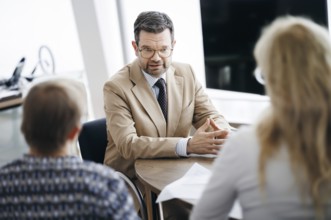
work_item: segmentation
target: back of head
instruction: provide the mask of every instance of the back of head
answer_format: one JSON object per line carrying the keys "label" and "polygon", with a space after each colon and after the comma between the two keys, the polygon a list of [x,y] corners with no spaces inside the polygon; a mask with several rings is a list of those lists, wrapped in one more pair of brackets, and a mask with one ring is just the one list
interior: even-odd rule
{"label": "back of head", "polygon": [[147,11],[139,14],[134,24],[134,34],[137,45],[139,44],[139,35],[142,30],[147,32],[154,33],[160,33],[167,29],[169,29],[171,34],[172,42],[174,39],[174,28],[173,23],[169,16],[166,14],[161,12],[153,11]]}
{"label": "back of head", "polygon": [[[260,163],[260,177],[263,185],[265,167],[267,162],[280,147],[285,145],[289,153],[291,165],[296,175],[304,174],[303,178],[296,176],[304,192],[309,192],[318,213],[320,214],[324,203],[330,197],[328,186],[331,180],[331,138],[329,134],[331,130],[331,41],[327,29],[306,18],[286,16],[277,19],[265,29],[257,43],[254,54],[265,80],[267,93],[270,97],[272,108],[270,114],[260,121],[257,130],[261,146]],[[308,190],[303,188],[308,186]]]}
{"label": "back of head", "polygon": [[331,92],[331,43],[329,34],[327,29],[305,18],[288,16],[276,19],[269,27],[265,29],[255,48],[255,55],[257,62],[263,73],[266,81],[266,87],[268,95],[270,96],[273,107],[282,111],[286,109],[298,113],[318,106],[325,102]]}
{"label": "back of head", "polygon": [[47,154],[55,152],[63,146],[67,140],[70,132],[76,127],[80,126],[80,121],[85,108],[85,91],[82,84],[74,80],[68,79],[54,79],[35,84],[30,90],[24,100],[23,107],[23,119],[21,129],[29,146],[35,149],[39,152]]}

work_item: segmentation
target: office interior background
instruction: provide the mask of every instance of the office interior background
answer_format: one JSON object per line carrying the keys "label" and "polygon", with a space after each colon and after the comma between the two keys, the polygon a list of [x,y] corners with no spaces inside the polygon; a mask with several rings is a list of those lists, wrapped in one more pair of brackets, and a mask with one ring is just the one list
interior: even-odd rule
{"label": "office interior background", "polygon": [[[136,58],[131,45],[133,38],[133,24],[139,12],[149,10],[156,10],[165,12],[172,18],[175,28],[175,37],[177,41],[173,56],[174,61],[186,62],[191,64],[197,76],[218,109],[229,121],[235,124],[249,124],[255,121],[261,113],[268,105],[268,97],[258,92],[249,92],[221,89],[214,85],[208,85],[208,81],[226,80],[226,78],[212,77],[206,73],[208,69],[205,64],[201,6],[200,0],[138,0],[0,0],[0,80],[8,78],[12,75],[14,68],[22,57],[26,58],[22,73],[23,76],[30,76],[33,69],[37,66],[34,75],[38,78],[62,76],[80,79],[86,84],[89,96],[89,110],[86,116],[86,120],[104,117],[102,88],[105,81],[127,63]],[[0,111],[0,165],[18,156],[27,149],[24,141],[20,133],[21,107]],[[54,59],[55,73],[46,76],[38,64],[41,58],[39,53],[41,46],[46,46],[50,49]],[[330,0],[325,0],[327,7],[326,11],[331,11]],[[221,71],[227,76],[229,69],[226,65]],[[247,0],[227,0],[230,1],[243,2]],[[240,28],[233,25],[233,29]],[[49,59],[47,53],[45,59]]]}

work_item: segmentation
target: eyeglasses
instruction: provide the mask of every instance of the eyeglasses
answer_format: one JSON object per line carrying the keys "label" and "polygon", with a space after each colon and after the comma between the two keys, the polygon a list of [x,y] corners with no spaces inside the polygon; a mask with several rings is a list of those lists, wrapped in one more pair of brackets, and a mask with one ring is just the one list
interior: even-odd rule
{"label": "eyeglasses", "polygon": [[173,48],[164,48],[159,50],[155,50],[150,48],[141,48],[143,49],[139,49],[139,51],[142,57],[148,59],[153,57],[155,53],[156,51],[160,57],[163,58],[167,58],[172,54]]}
{"label": "eyeglasses", "polygon": [[254,75],[256,79],[260,84],[264,85],[265,83],[265,82],[262,71],[261,70],[258,66],[254,71]]}

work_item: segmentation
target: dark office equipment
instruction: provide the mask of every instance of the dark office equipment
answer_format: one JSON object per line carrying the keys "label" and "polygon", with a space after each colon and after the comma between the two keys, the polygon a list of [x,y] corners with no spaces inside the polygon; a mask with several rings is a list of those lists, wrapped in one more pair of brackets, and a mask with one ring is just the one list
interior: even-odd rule
{"label": "dark office equipment", "polygon": [[264,94],[264,88],[255,79],[253,73],[256,66],[253,56],[253,49],[260,35],[262,29],[277,17],[283,15],[305,16],[322,25],[327,27],[328,23],[327,4],[327,0],[200,0],[202,21],[203,39],[207,88],[212,88],[235,91],[259,94]]}
{"label": "dark office equipment", "polygon": [[11,77],[7,80],[5,80],[3,81],[4,85],[8,87],[8,89],[13,90],[18,90],[19,88],[19,87],[18,83],[21,76],[22,70],[24,66],[25,62],[25,57],[23,57],[19,62],[15,68],[15,69]]}

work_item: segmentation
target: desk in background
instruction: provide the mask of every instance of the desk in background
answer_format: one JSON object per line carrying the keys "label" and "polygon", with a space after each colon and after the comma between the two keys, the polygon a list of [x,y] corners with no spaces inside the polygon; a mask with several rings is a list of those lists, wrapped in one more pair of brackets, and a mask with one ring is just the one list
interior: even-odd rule
{"label": "desk in background", "polygon": [[23,103],[22,93],[18,91],[13,91],[1,90],[0,93],[0,110],[3,110],[19,106]]}

